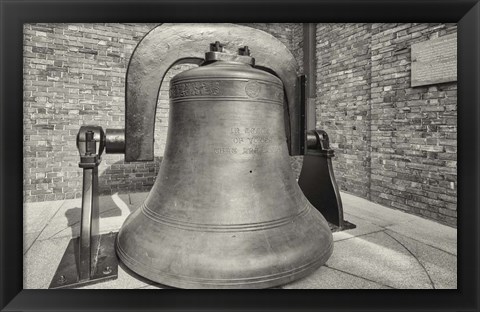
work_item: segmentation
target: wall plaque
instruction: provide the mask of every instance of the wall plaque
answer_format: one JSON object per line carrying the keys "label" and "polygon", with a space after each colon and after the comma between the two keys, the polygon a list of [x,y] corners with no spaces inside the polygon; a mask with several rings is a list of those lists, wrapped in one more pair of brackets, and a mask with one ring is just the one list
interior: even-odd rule
{"label": "wall plaque", "polygon": [[411,45],[411,86],[414,87],[418,86],[449,82],[457,80],[457,33],[449,35],[443,36],[442,37]]}

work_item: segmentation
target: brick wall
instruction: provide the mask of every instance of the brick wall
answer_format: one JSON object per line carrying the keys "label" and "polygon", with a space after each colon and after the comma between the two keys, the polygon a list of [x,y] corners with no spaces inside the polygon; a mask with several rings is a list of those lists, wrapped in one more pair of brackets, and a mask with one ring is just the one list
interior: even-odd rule
{"label": "brick wall", "polygon": [[456,202],[457,180],[456,170],[457,98],[457,82],[410,88],[410,44],[457,32],[456,24],[383,24],[317,24],[317,126],[328,131],[336,155],[334,165],[337,181],[341,189],[387,206],[456,226]]}
{"label": "brick wall", "polygon": [[[145,34],[157,24],[24,24],[24,200],[28,202],[81,197],[82,172],[78,165],[79,160],[76,144],[76,135],[80,126],[89,124],[98,125],[104,128],[124,128],[124,109],[125,77],[129,59],[136,45]],[[123,155],[104,154],[99,170],[99,186],[102,193],[121,192],[150,189],[156,176],[164,149],[168,124],[168,90],[170,78],[177,73],[191,67],[184,65],[170,70],[161,89],[157,111],[155,130],[155,148],[156,162],[123,163]],[[269,32],[289,47],[301,63],[302,54],[301,43],[296,37],[301,31],[301,24],[284,24],[256,23],[247,25]],[[292,163],[298,175],[299,162],[297,157]]]}

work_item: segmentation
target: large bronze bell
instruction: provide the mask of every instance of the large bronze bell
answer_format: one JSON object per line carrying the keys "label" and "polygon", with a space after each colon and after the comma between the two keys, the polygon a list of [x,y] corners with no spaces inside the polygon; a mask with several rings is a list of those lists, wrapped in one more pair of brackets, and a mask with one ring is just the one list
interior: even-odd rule
{"label": "large bronze bell", "polygon": [[284,284],[308,275],[327,261],[333,250],[332,235],[328,224],[320,212],[309,203],[298,186],[290,166],[284,120],[284,87],[280,79],[266,71],[255,68],[247,48],[240,49],[238,54],[225,52],[217,42],[206,55],[202,66],[177,74],[170,82],[170,118],[166,149],[157,179],[145,202],[127,218],[117,237],[117,253],[121,261],[134,272],[152,281],[180,288],[265,288]]}

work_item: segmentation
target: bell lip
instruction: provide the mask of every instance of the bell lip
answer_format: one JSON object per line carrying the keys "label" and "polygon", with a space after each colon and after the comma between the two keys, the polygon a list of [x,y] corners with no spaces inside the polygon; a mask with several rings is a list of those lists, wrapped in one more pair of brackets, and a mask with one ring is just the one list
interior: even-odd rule
{"label": "bell lip", "polygon": [[328,247],[324,249],[324,253],[314,261],[294,269],[265,276],[233,279],[210,279],[181,276],[164,272],[154,271],[132,258],[122,250],[118,241],[119,237],[117,235],[115,247],[118,256],[121,261],[128,269],[141,276],[156,283],[176,288],[191,289],[253,289],[270,288],[287,284],[299,279],[306,277],[326,263],[332,254],[334,245],[333,239],[330,239]]}

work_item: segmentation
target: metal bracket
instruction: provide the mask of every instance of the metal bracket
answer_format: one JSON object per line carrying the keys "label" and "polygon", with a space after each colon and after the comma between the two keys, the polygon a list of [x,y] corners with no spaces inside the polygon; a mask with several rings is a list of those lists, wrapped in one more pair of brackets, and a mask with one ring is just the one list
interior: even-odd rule
{"label": "metal bracket", "polygon": [[118,261],[114,248],[116,233],[112,233],[100,235],[99,230],[98,176],[98,167],[101,161],[101,155],[105,146],[105,135],[101,127],[95,126],[82,126],[77,136],[77,145],[80,155],[79,167],[83,168],[83,182],[80,237],[71,239],[49,287],[51,289],[74,288],[118,278]]}
{"label": "metal bracket", "polygon": [[329,139],[327,133],[322,130],[312,130],[306,132],[306,138],[305,142],[306,150],[303,160],[303,165],[298,182],[301,189],[304,194],[313,206],[319,210],[328,222],[336,226],[341,230],[355,228],[356,226],[344,220],[343,211],[343,207],[339,191],[334,175],[332,163],[332,159],[334,156],[334,151],[329,146]]}
{"label": "metal bracket", "polygon": [[[81,271],[79,264],[80,260],[86,256],[80,252],[80,237],[74,238],[70,241],[48,289],[62,289],[75,288],[115,279],[118,277],[118,260],[115,253],[114,246],[117,233],[98,235],[98,249],[92,258],[96,259],[92,270]],[[83,280],[81,276],[84,276]]]}

